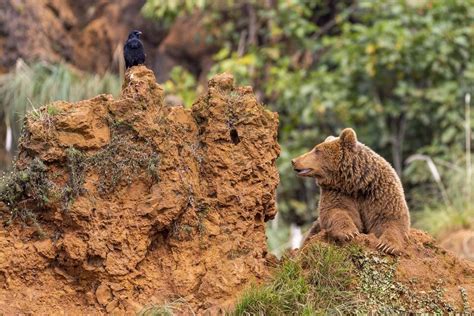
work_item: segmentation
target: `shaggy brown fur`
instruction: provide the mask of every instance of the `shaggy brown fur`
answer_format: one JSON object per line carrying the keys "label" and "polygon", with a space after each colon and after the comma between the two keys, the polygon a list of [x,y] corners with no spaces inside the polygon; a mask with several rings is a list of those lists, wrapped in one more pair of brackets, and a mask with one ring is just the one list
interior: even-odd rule
{"label": "shaggy brown fur", "polygon": [[309,152],[291,161],[299,176],[313,177],[322,190],[319,205],[319,219],[315,223],[308,234],[306,240],[322,229],[326,230],[331,238],[340,241],[347,241],[362,233],[374,233],[380,240],[378,247],[387,253],[400,254],[409,230],[410,222],[409,213],[401,183],[396,173],[389,163],[369,148],[357,141],[356,133],[349,128],[343,130],[339,137],[329,137],[322,143],[316,146]]}

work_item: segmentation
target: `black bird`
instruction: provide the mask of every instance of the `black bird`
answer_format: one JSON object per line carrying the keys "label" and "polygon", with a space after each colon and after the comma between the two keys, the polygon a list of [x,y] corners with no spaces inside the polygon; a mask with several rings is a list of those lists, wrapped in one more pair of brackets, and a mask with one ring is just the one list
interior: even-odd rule
{"label": "black bird", "polygon": [[144,51],[143,45],[139,38],[142,32],[135,30],[130,33],[126,42],[124,46],[124,56],[126,68],[127,69],[133,66],[144,64],[146,55]]}

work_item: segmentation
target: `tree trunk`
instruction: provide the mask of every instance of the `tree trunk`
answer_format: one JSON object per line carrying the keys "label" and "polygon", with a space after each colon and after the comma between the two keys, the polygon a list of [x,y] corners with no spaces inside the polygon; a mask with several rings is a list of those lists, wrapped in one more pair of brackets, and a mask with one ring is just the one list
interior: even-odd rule
{"label": "tree trunk", "polygon": [[0,171],[3,171],[7,169],[10,163],[10,154],[6,149],[6,142],[5,144],[7,131],[6,117],[4,112],[0,110]]}
{"label": "tree trunk", "polygon": [[402,173],[403,167],[403,145],[405,134],[405,130],[406,120],[404,115],[400,114],[399,116],[395,117],[390,117],[389,121],[391,133],[392,153],[393,166],[400,178]]}

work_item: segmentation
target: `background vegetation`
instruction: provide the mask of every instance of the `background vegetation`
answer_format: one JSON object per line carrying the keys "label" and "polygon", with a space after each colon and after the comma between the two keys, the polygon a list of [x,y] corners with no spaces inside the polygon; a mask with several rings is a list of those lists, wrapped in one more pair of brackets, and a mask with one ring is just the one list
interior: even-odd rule
{"label": "background vegetation", "polygon": [[[314,211],[318,197],[318,191],[314,183],[296,178],[291,169],[290,160],[331,135],[336,135],[344,127],[351,126],[357,131],[359,139],[389,160],[402,178],[416,225],[438,234],[470,225],[474,213],[471,150],[473,120],[469,96],[474,94],[474,0],[411,0],[377,1],[283,0],[147,0],[142,10],[143,15],[163,27],[169,27],[179,18],[199,15],[209,31],[204,40],[217,46],[209,76],[222,71],[232,72],[240,85],[252,85],[259,99],[280,116],[279,142],[282,146],[282,154],[278,162],[281,175],[278,197],[279,221],[270,225],[271,246],[279,248],[288,237],[288,223],[307,226],[316,216]],[[40,63],[29,66],[20,62],[14,71],[0,78],[0,100],[5,120],[17,136],[22,115],[27,107],[43,104],[56,99],[77,100],[104,92],[117,93],[120,83],[118,76],[109,74],[102,77],[80,73],[65,64],[51,65]],[[196,95],[205,89],[198,78],[184,67],[175,67],[165,85],[168,93],[179,95],[189,107]]]}
{"label": "background vegetation", "polygon": [[[473,125],[472,114],[468,111],[474,87],[474,27],[471,22],[474,18],[474,2],[450,0],[418,1],[307,1],[303,0],[255,1],[227,1],[219,6],[213,1],[178,1],[148,0],[143,10],[147,16],[160,20],[172,20],[179,16],[199,12],[205,15],[208,27],[220,25],[221,32],[213,39],[221,44],[210,74],[226,71],[233,72],[239,83],[252,85],[263,102],[273,110],[280,113],[280,141],[282,152],[279,164],[281,175],[278,205],[282,221],[306,225],[313,218],[317,192],[313,183],[297,179],[292,172],[290,160],[330,135],[335,135],[346,126],[354,126],[360,139],[390,161],[403,180],[414,216],[422,227],[436,233],[471,225],[473,188],[470,155],[471,130]],[[196,88],[187,86],[182,93]]]}

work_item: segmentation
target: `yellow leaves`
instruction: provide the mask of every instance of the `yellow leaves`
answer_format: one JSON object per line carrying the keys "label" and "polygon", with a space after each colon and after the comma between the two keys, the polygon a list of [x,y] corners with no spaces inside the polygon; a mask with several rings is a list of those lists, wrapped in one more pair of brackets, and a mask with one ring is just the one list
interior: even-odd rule
{"label": "yellow leaves", "polygon": [[278,24],[271,21],[270,26],[270,37],[274,39],[276,39],[280,38],[283,34],[284,32],[282,28],[278,26]]}
{"label": "yellow leaves", "polygon": [[238,59],[238,63],[242,65],[255,65],[256,61],[256,55],[254,54],[247,54]]}
{"label": "yellow leaves", "polygon": [[377,59],[375,53],[377,49],[376,45],[372,43],[371,43],[367,45],[365,50],[366,54],[370,55],[369,58],[368,62],[365,66],[365,69],[369,76],[374,77],[376,73],[376,61]]}
{"label": "yellow leaves", "polygon": [[269,47],[261,50],[264,51],[267,56],[274,60],[276,60],[280,58],[281,57],[280,50],[278,48],[274,47]]}
{"label": "yellow leaves", "polygon": [[398,38],[395,45],[395,49],[396,51],[400,51],[402,49],[404,42],[403,44],[403,40],[402,38]]}
{"label": "yellow leaves", "polygon": [[365,69],[369,76],[374,77],[376,73],[375,60],[375,58],[371,58],[367,64],[365,65]]}
{"label": "yellow leaves", "polygon": [[376,48],[377,48],[375,44],[370,44],[366,46],[365,52],[370,55],[374,54],[376,50]]}
{"label": "yellow leaves", "polygon": [[324,104],[320,102],[316,102],[313,104],[313,108],[315,112],[319,115],[324,115],[326,112],[326,108]]}

